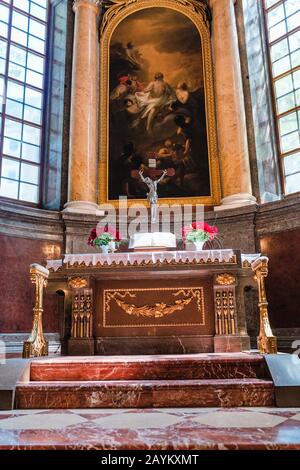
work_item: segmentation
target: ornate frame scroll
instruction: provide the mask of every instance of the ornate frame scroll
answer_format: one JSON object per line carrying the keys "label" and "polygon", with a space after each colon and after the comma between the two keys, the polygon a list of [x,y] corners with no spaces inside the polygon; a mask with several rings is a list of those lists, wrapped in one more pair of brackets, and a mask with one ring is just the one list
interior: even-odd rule
{"label": "ornate frame scroll", "polygon": [[[101,24],[100,84],[100,153],[99,176],[99,203],[105,204],[110,203],[117,207],[119,201],[109,199],[108,193],[109,189],[109,88],[110,44],[114,31],[123,20],[134,13],[141,10],[161,7],[170,9],[185,15],[196,27],[200,35],[202,51],[206,116],[209,170],[210,186],[210,196],[165,198],[161,199],[161,204],[194,204],[219,205],[221,197],[219,165],[217,141],[213,71],[211,48],[209,10],[205,2],[194,0],[110,0],[103,3],[106,9]],[[138,203],[146,200],[137,199],[128,199],[128,206]]]}

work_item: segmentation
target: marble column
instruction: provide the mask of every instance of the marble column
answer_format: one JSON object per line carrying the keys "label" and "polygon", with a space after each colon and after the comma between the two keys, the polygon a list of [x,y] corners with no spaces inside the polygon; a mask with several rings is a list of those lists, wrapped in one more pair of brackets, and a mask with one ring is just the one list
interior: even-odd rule
{"label": "marble column", "polygon": [[214,210],[238,207],[246,205],[255,204],[256,200],[252,193],[247,134],[243,89],[239,51],[237,29],[234,6],[235,0],[210,0],[210,5],[212,9],[213,47],[215,71],[216,108],[217,114],[218,138],[221,172],[222,194],[222,203]]}
{"label": "marble column", "polygon": [[73,7],[75,15],[72,81],[71,113],[69,158],[69,173],[68,202],[65,206],[64,212],[88,213],[97,213],[98,209],[97,202],[97,145],[98,139],[97,134],[97,114],[98,102],[97,93],[98,63],[98,38],[97,19],[99,12],[100,0],[74,0]]}

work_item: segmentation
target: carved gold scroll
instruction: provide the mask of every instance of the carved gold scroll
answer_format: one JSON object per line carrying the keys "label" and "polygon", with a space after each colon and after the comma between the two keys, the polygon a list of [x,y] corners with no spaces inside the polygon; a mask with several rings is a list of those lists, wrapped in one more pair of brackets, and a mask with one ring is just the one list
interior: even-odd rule
{"label": "carved gold scroll", "polygon": [[35,264],[30,265],[30,277],[31,281],[35,286],[35,304],[33,310],[33,322],[32,331],[27,341],[24,342],[23,347],[23,358],[46,356],[48,355],[48,343],[44,337],[42,325],[43,305],[43,291],[47,284],[47,280],[49,275],[49,271],[41,265]]}
{"label": "carved gold scroll", "polygon": [[237,332],[237,318],[236,303],[235,292],[236,280],[235,276],[227,273],[216,275],[214,286],[215,315],[216,335],[235,335]]}
{"label": "carved gold scroll", "polygon": [[71,337],[74,339],[83,339],[92,338],[93,309],[93,290],[91,289],[85,288],[88,283],[84,278],[73,278],[69,280],[69,286],[73,289],[72,304],[72,320]]}
{"label": "carved gold scroll", "polygon": [[258,348],[260,353],[269,354],[277,354],[277,338],[273,335],[269,320],[268,309],[268,303],[266,293],[265,284],[265,280],[268,275],[268,257],[263,256],[255,260],[252,264],[252,269],[255,274],[255,279],[258,285],[259,305],[258,303],[260,314],[260,330],[258,340]]}

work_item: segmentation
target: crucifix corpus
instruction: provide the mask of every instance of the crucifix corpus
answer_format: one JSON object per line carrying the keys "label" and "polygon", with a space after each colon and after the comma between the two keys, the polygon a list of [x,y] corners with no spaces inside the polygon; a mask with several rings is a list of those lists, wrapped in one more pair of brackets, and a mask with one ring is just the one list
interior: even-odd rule
{"label": "crucifix corpus", "polygon": [[[132,171],[132,177],[136,178],[140,177],[143,182],[148,186],[149,191],[147,194],[147,198],[150,204],[151,210],[151,222],[156,223],[157,211],[158,195],[157,190],[158,184],[162,182],[165,176],[174,176],[175,170],[171,168],[163,170],[159,169],[156,169],[156,159],[149,159],[149,168],[145,167],[146,177],[144,175],[144,170],[136,170]],[[157,175],[160,178],[156,179]]]}

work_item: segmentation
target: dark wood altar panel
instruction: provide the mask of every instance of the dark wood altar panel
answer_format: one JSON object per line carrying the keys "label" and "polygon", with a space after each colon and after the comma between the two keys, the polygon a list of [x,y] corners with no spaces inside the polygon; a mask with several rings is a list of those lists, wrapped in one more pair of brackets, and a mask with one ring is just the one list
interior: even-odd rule
{"label": "dark wood altar panel", "polygon": [[95,319],[95,337],[119,337],[191,335],[214,335],[214,324],[213,279],[212,275],[204,278],[199,276],[199,279],[184,279],[159,281],[154,280],[100,281],[96,282]]}
{"label": "dark wood altar panel", "polygon": [[[125,277],[117,280],[95,281],[95,315],[94,320],[95,350],[96,354],[166,354],[190,352],[213,352],[215,328],[214,320],[213,275],[183,276],[176,279],[163,277],[159,279],[140,273],[142,279],[129,279]],[[118,300],[126,304],[129,311],[137,309],[133,314],[129,314],[117,304],[114,298],[110,299],[108,312],[104,305],[107,295],[116,296]],[[166,313],[165,306],[168,313],[157,317],[140,315],[139,309],[143,306],[142,312],[154,311],[157,303],[159,313]],[[169,313],[169,307],[174,308],[176,300],[187,300],[187,305],[183,305],[182,309]],[[136,296],[131,298],[129,293]],[[200,303],[199,310],[197,299]],[[122,298],[127,291],[126,297]]]}

